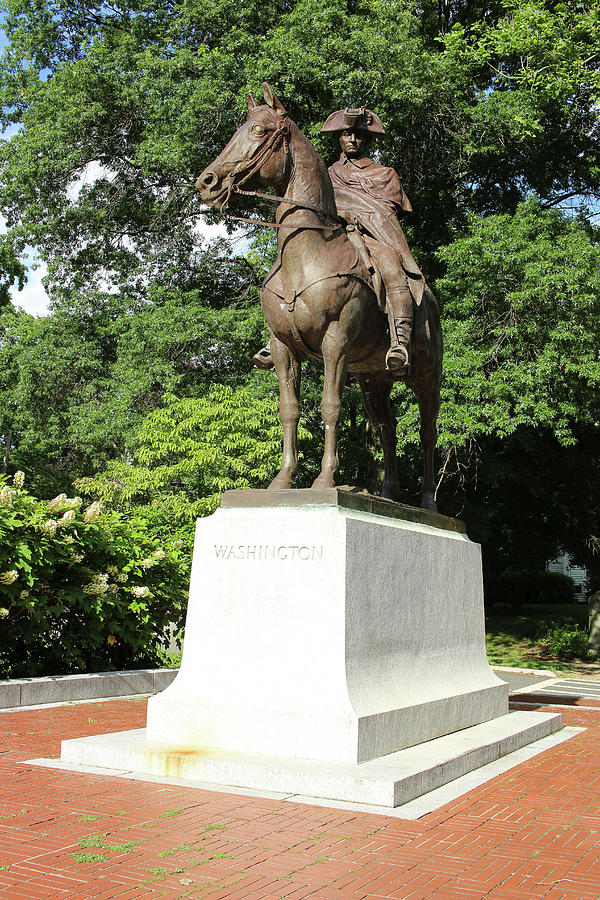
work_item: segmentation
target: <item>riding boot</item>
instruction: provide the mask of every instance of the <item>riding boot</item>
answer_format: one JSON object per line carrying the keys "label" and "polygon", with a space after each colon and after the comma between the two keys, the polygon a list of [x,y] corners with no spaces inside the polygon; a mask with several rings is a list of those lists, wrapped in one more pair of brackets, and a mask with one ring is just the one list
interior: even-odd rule
{"label": "riding boot", "polygon": [[413,302],[409,289],[388,291],[387,304],[391,346],[386,356],[386,368],[395,374],[407,374],[410,370],[410,344],[413,320]]}
{"label": "riding boot", "polygon": [[270,339],[266,345],[266,346],[259,350],[253,357],[253,362],[255,367],[265,370],[270,370],[274,368],[274,365],[271,353]]}

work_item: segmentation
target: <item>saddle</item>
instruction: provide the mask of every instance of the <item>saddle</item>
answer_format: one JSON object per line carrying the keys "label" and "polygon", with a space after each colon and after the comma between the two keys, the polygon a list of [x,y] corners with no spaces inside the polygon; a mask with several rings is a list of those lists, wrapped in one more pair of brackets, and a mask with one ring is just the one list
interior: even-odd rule
{"label": "saddle", "polygon": [[329,279],[348,276],[364,282],[377,294],[368,261],[370,256],[365,256],[354,241],[351,241],[355,249],[354,258],[350,265],[346,264],[339,268],[334,266],[315,279],[310,280],[295,287],[292,295],[285,289],[281,276],[281,253],[279,252],[272,268],[264,280],[262,286],[262,290],[267,288],[284,302],[289,311],[293,311],[297,298],[308,288],[316,284]]}
{"label": "saddle", "polygon": [[[284,303],[289,312],[293,312],[298,297],[309,287],[321,281],[336,277],[351,276],[366,283],[374,293],[381,313],[387,318],[386,307],[386,292],[383,278],[359,228],[353,224],[348,222],[345,227],[347,237],[357,252],[353,265],[344,267],[344,271],[334,270],[325,274],[315,281],[311,281],[296,288],[292,296],[285,290],[281,276],[281,256],[279,252],[273,267],[263,281],[262,290],[267,288]],[[430,331],[428,319],[427,304],[417,301],[412,289],[414,316],[413,329],[413,341],[417,347],[426,347],[430,340]],[[309,348],[303,347],[308,355],[313,355]],[[409,289],[411,288],[410,277],[408,277]],[[298,335],[298,342],[303,343]]]}

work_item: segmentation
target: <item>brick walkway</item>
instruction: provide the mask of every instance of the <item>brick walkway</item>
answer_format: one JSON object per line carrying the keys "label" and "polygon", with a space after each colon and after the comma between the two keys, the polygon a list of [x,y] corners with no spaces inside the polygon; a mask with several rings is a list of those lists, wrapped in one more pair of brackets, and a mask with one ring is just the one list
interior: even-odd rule
{"label": "brick walkway", "polygon": [[[417,821],[413,821],[137,781],[71,773],[26,765],[22,759],[59,756],[60,739],[140,727],[145,724],[145,700],[120,700],[0,714],[0,899],[5,900],[72,900],[174,900],[185,897],[236,900],[418,900],[425,897],[440,900],[530,900],[597,900],[600,896],[600,709],[585,709],[586,700],[560,709],[567,725],[585,726],[587,731],[524,763]],[[532,695],[522,695],[517,701],[535,703]]]}

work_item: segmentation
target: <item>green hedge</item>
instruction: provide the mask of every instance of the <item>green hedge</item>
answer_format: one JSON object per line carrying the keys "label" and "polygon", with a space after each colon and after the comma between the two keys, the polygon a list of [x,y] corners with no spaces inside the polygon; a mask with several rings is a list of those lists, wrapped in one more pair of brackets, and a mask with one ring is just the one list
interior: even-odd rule
{"label": "green hedge", "polygon": [[0,476],[0,677],[6,678],[99,671],[159,664],[169,640],[169,624],[182,628],[189,575],[188,560],[178,540],[162,542],[148,531],[147,523],[135,518],[126,519],[94,502],[85,509],[81,500],[62,494],[50,501],[39,500],[25,491],[23,472],[17,472],[10,483]]}
{"label": "green hedge", "polygon": [[570,577],[559,573],[544,571],[518,571],[504,573],[493,582],[486,586],[486,605],[507,604],[516,608],[522,608],[526,603],[541,604],[560,604],[573,603],[575,599],[575,584]]}

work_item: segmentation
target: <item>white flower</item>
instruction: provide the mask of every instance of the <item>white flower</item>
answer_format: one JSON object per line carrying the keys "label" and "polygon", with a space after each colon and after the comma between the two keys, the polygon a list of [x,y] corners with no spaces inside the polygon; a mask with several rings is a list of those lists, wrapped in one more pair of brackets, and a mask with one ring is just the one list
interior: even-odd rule
{"label": "white flower", "polygon": [[9,614],[9,610],[3,607],[0,607],[0,618],[4,618],[8,616]]}
{"label": "white flower", "polygon": [[14,570],[10,570],[0,574],[0,584],[10,585],[15,582],[18,578],[18,571]]}
{"label": "white flower", "polygon": [[70,535],[64,535],[62,539],[63,543],[69,545],[75,544],[74,543],[74,538]]}
{"label": "white flower", "polygon": [[5,485],[0,492],[0,503],[10,506],[12,506],[12,493],[11,488],[7,485]]}
{"label": "white flower", "polygon": [[81,497],[74,497],[70,502],[78,509],[83,505],[83,501]]}
{"label": "white flower", "polygon": [[183,541],[178,539],[173,542],[173,547],[176,549],[180,549],[183,545]]}
{"label": "white flower", "polygon": [[24,485],[25,476],[23,471],[20,470],[14,473],[13,480],[13,485],[18,489],[22,489]]}
{"label": "white flower", "polygon": [[47,505],[49,509],[59,509],[67,503],[67,497],[65,493],[61,493],[51,500]]}
{"label": "white flower", "polygon": [[19,599],[26,599],[29,595],[29,591],[27,590],[22,590],[19,595]]}
{"label": "white flower", "polygon": [[163,560],[166,556],[166,552],[162,549],[156,549],[151,555],[154,559],[159,560]]}
{"label": "white flower", "polygon": [[52,537],[55,535],[58,527],[58,522],[53,519],[48,519],[41,527],[43,532],[48,535]]}
{"label": "white flower", "polygon": [[106,569],[107,573],[113,577],[118,575],[118,570],[117,566],[113,565],[109,565]]}
{"label": "white flower", "polygon": [[84,520],[87,522],[92,522],[97,520],[99,515],[101,511],[102,506],[100,501],[94,501],[87,509],[84,514]]}
{"label": "white flower", "polygon": [[83,587],[82,589],[84,593],[97,596],[103,596],[108,592],[109,588],[107,583],[108,581],[108,574],[100,574],[93,577],[93,581]]}
{"label": "white flower", "polygon": [[117,577],[117,581],[120,583],[126,583],[128,579],[128,577],[127,573],[120,573]]}
{"label": "white flower", "polygon": [[155,560],[151,558],[146,558],[146,559],[141,560],[140,565],[142,569],[146,569],[150,568],[155,565],[156,565],[156,560]]}
{"label": "white flower", "polygon": [[84,559],[84,558],[83,554],[74,554],[73,557],[73,561],[76,563],[81,563]]}
{"label": "white flower", "polygon": [[149,592],[149,588],[146,586],[133,586],[131,590],[132,595],[137,598],[143,598],[148,596]]}
{"label": "white flower", "polygon": [[76,512],[73,508],[64,513],[60,521],[60,524],[67,524],[74,521],[76,518]]}

